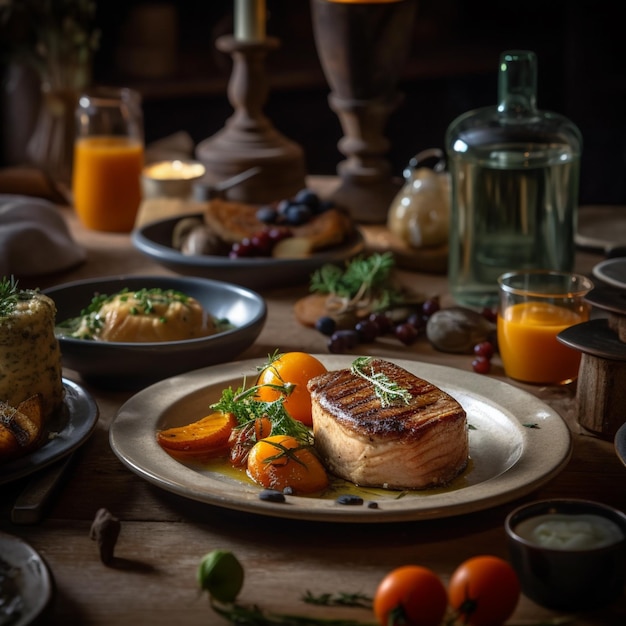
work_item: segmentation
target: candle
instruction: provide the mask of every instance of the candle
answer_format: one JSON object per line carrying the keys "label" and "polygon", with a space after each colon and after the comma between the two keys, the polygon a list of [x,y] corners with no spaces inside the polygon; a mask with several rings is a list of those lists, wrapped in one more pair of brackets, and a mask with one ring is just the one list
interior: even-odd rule
{"label": "candle", "polygon": [[261,41],[265,39],[266,29],[266,11],[265,0],[235,0],[234,25],[234,34],[236,39],[242,41]]}
{"label": "candle", "polygon": [[195,161],[167,160],[148,165],[143,170],[141,179],[142,183],[143,199],[168,197],[185,199],[191,196],[193,192],[193,185],[207,172],[204,165]]}

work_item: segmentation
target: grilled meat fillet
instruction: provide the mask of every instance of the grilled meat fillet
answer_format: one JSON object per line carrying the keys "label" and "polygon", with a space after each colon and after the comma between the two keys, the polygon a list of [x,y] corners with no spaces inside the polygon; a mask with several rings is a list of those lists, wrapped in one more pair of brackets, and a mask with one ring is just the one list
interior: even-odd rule
{"label": "grilled meat fillet", "polygon": [[329,471],[360,486],[379,487],[393,489],[420,489],[444,485],[454,479],[467,466],[469,449],[465,411],[455,399],[434,385],[385,360],[372,359],[367,367],[370,372],[381,373],[411,394],[408,403],[402,400],[383,406],[373,383],[347,369],[327,372],[311,380],[308,385],[312,400],[313,429],[316,448]]}

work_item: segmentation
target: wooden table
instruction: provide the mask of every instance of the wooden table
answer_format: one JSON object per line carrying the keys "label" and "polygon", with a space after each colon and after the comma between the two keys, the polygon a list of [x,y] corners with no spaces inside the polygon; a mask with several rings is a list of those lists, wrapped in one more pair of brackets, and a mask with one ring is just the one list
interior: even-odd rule
{"label": "wooden table", "polygon": [[[244,565],[247,575],[240,600],[274,611],[303,615],[358,619],[373,623],[373,616],[366,610],[318,608],[300,601],[306,589],[316,594],[340,591],[373,594],[379,580],[392,568],[412,561],[433,568],[446,580],[461,561],[482,552],[507,557],[503,524],[506,514],[522,502],[553,497],[589,498],[626,510],[626,470],[614,452],[613,443],[580,433],[573,414],[573,389],[525,387],[559,410],[573,433],[573,457],[563,472],[533,494],[487,510],[444,519],[384,524],[338,524],[288,520],[232,511],[190,501],[159,489],[128,470],[111,451],[108,440],[109,425],[131,393],[107,391],[84,385],[99,404],[100,418],[94,434],[75,455],[69,474],[42,522],[35,525],[11,524],[11,507],[27,479],[1,486],[0,529],[29,541],[46,559],[57,583],[56,599],[44,623],[53,625],[82,624],[90,625],[147,624],[154,626],[223,624],[209,607],[206,596],[199,596],[194,574],[203,555],[216,547],[234,551]],[[169,273],[133,249],[128,236],[83,231],[68,209],[65,213],[73,233],[88,252],[87,263],[71,271],[37,280],[39,287],[86,277],[117,274],[165,274]],[[295,299],[307,293],[307,285],[293,288],[264,292],[270,313],[258,341],[240,357],[262,360],[276,349],[326,353],[326,339],[315,331],[300,327],[291,311]],[[373,344],[367,352],[385,357],[414,359],[470,370],[471,357],[438,353],[423,340],[408,348],[393,343]],[[96,512],[103,506],[122,521],[114,568],[103,565],[89,531]],[[626,597],[615,605],[602,611],[576,617],[576,625],[626,625]],[[441,294],[444,304],[448,303],[445,276],[400,272],[402,277],[428,294]],[[537,624],[542,619],[560,616],[522,598],[511,624]],[[587,271],[599,258],[580,254],[580,268]],[[497,358],[491,376],[504,380]],[[66,371],[65,377],[81,382],[76,372]]]}

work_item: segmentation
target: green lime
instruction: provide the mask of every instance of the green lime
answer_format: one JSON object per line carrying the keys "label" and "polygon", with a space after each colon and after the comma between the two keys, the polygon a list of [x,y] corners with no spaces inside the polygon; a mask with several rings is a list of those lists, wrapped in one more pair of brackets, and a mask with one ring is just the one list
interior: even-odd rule
{"label": "green lime", "polygon": [[216,549],[203,557],[198,569],[198,582],[201,588],[207,591],[216,600],[222,603],[230,603],[234,602],[243,585],[244,575],[243,567],[235,556],[230,551]]}

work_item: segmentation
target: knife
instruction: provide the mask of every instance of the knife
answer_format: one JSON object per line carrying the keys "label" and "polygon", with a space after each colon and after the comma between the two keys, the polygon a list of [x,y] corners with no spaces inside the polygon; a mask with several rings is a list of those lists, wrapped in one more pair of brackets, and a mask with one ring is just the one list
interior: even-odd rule
{"label": "knife", "polygon": [[47,504],[59,485],[66,470],[69,466],[73,455],[70,454],[59,461],[40,471],[31,478],[16,500],[12,509],[11,516],[12,522],[16,524],[35,524],[41,521]]}

